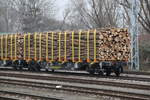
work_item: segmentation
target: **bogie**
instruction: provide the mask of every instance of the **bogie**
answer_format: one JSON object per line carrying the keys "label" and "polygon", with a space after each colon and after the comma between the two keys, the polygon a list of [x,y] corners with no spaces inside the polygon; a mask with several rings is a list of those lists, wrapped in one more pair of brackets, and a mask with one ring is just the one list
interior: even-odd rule
{"label": "bogie", "polygon": [[88,72],[91,74],[98,74],[103,76],[105,73],[106,76],[110,76],[113,71],[117,77],[120,76],[120,75],[123,71],[123,65],[119,62],[120,63],[116,62],[117,63],[111,62],[101,62],[99,63],[91,63],[87,69],[87,73]]}

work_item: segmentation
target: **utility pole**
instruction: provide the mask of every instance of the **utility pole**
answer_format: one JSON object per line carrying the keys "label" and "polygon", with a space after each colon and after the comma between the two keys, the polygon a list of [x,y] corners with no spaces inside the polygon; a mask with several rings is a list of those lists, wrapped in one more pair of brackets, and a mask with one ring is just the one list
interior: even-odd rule
{"label": "utility pole", "polygon": [[138,41],[139,43],[138,39],[138,35],[139,37],[138,32],[139,34],[138,29],[138,17],[139,7],[138,3],[139,5],[139,0],[133,0],[131,1],[132,3],[131,21],[131,27],[130,31],[131,35],[131,68],[130,66],[131,70],[137,70],[138,72],[139,68],[139,45]]}

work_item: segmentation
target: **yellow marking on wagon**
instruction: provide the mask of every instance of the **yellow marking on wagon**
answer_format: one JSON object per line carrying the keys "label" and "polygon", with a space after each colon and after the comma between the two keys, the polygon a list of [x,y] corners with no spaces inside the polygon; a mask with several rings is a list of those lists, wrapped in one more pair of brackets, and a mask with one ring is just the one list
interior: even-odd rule
{"label": "yellow marking on wagon", "polygon": [[28,60],[32,60],[30,58],[30,33],[28,33]]}
{"label": "yellow marking on wagon", "polygon": [[59,34],[59,41],[58,39],[59,43],[58,53],[59,57],[59,61],[61,61],[61,31]]}
{"label": "yellow marking on wagon", "polygon": [[11,44],[10,42],[11,47],[11,61],[13,58],[13,53],[12,52],[13,52],[12,48],[13,50],[13,45],[12,41],[13,39],[13,35],[11,35]]}
{"label": "yellow marking on wagon", "polygon": [[8,35],[6,35],[5,38],[5,60],[7,60],[7,52],[8,54],[7,48],[9,47],[7,47]]}
{"label": "yellow marking on wagon", "polygon": [[39,39],[40,37],[39,42],[39,57],[41,61],[42,59],[41,60],[42,55],[41,54],[42,50],[40,49],[42,49],[41,45],[42,33],[40,33],[40,35]]}
{"label": "yellow marking on wagon", "polygon": [[72,62],[74,62],[74,30],[72,33]]}
{"label": "yellow marking on wagon", "polygon": [[66,43],[67,36],[67,32],[65,32],[64,37],[64,61],[67,61],[66,52],[67,52]]}
{"label": "yellow marking on wagon", "polygon": [[48,55],[48,33],[47,31],[46,38],[46,61],[48,61],[49,60]]}
{"label": "yellow marking on wagon", "polygon": [[34,36],[34,59],[36,62],[37,58],[37,33],[35,33]]}
{"label": "yellow marking on wagon", "polygon": [[1,37],[1,59],[3,59],[3,34]]}
{"label": "yellow marking on wagon", "polygon": [[94,31],[94,62],[96,62],[97,61],[96,56],[96,28]]}
{"label": "yellow marking on wagon", "polygon": [[15,34],[15,59],[13,60],[17,60],[17,43],[16,45],[17,41],[17,34]]}
{"label": "yellow marking on wagon", "polygon": [[90,54],[90,52],[89,48],[90,50],[89,45],[89,30],[87,33],[87,62],[90,62],[90,56],[89,58]]}
{"label": "yellow marking on wagon", "polygon": [[24,60],[26,60],[26,34],[24,34]]}
{"label": "yellow marking on wagon", "polygon": [[80,29],[79,34],[79,40],[78,53],[78,62],[81,62],[81,35],[82,31]]}
{"label": "yellow marking on wagon", "polygon": [[51,50],[51,61],[55,60],[54,59],[54,49],[53,51],[54,47],[53,49],[54,43],[54,33],[52,31],[52,38],[51,43],[52,41]]}

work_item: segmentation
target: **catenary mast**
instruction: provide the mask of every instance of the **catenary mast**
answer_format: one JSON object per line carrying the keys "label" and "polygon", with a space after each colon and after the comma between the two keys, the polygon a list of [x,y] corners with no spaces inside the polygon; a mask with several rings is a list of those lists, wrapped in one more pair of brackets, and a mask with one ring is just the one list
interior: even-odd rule
{"label": "catenary mast", "polygon": [[130,28],[131,36],[131,70],[137,70],[138,72],[139,68],[139,49],[138,36],[139,32],[138,34],[138,18],[139,4],[138,6],[139,2],[138,0],[132,0],[132,2],[131,0],[132,4],[131,8],[132,6],[131,19],[131,30]]}

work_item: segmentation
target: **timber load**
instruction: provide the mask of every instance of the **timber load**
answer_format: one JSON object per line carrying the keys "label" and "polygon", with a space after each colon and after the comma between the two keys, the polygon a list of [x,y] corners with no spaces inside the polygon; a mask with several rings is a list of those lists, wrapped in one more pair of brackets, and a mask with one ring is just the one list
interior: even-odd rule
{"label": "timber load", "polygon": [[13,34],[8,34],[0,35],[0,56],[1,60],[16,60],[18,59],[31,60],[33,59],[37,61],[38,60],[54,61],[65,62],[69,61],[76,62],[81,62],[85,61],[89,62],[106,61],[129,61],[130,57],[130,38],[128,30],[125,28],[106,28],[104,29],[86,30],[72,31],[68,31],[62,32],[54,31],[39,33]]}

